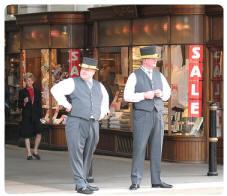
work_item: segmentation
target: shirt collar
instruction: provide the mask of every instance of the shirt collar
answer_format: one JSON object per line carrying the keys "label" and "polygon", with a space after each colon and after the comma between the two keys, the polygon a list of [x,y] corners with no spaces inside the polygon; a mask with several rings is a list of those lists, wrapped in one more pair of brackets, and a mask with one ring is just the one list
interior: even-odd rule
{"label": "shirt collar", "polygon": [[141,66],[141,69],[146,73],[150,72],[151,74],[153,72],[152,68],[151,70],[146,69],[145,67]]}

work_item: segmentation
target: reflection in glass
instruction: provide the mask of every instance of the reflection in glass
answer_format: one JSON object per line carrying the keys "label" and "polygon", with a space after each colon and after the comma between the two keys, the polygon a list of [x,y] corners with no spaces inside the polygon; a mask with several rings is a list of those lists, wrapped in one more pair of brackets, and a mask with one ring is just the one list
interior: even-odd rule
{"label": "reflection in glass", "polygon": [[168,17],[166,16],[162,17],[154,17],[147,19],[139,19],[133,20],[133,44],[137,45],[139,44],[143,44],[145,45],[159,43],[159,44],[163,44],[168,42],[168,32],[169,30]]}
{"label": "reflection in glass", "polygon": [[185,15],[181,16],[171,16],[171,42],[174,43],[202,43],[203,41],[203,31],[204,27],[200,24],[203,24],[203,16],[201,15]]}

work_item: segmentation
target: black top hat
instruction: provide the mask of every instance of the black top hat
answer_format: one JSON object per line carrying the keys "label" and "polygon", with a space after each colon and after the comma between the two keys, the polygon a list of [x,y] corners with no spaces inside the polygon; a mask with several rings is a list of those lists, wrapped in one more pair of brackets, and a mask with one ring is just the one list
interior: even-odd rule
{"label": "black top hat", "polygon": [[84,57],[83,60],[82,64],[80,64],[80,67],[85,68],[94,69],[98,70],[97,66],[98,62],[98,60],[92,58]]}
{"label": "black top hat", "polygon": [[160,54],[158,54],[157,47],[155,46],[150,46],[146,47],[140,48],[141,58],[160,58]]}

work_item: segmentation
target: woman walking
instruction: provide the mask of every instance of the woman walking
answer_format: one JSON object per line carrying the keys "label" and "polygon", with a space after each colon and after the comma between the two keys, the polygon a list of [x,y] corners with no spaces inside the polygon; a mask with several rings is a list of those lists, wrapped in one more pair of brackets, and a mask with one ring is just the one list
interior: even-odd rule
{"label": "woman walking", "polygon": [[[40,156],[38,152],[38,148],[41,140],[41,133],[42,129],[41,125],[40,120],[42,117],[41,95],[41,93],[39,89],[33,87],[33,82],[34,84],[35,79],[32,73],[29,72],[25,74],[24,79],[26,86],[25,88],[20,90],[19,93],[19,108],[22,108],[22,120],[20,128],[20,136],[24,138],[25,140],[25,145],[27,152],[27,160],[31,160],[33,159],[32,155],[38,160],[40,160]],[[35,136],[34,152],[31,152],[30,143],[30,138]]]}

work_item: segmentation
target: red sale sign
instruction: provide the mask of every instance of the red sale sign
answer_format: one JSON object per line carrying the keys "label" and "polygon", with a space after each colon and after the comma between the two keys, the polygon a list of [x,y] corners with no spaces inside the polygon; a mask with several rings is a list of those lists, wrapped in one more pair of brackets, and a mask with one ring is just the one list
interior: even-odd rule
{"label": "red sale sign", "polygon": [[217,81],[213,81],[213,98],[220,98],[220,82],[218,79]]}
{"label": "red sale sign", "polygon": [[188,96],[189,100],[188,105],[188,117],[201,117],[202,113],[202,81],[200,80],[203,80],[203,45],[190,45],[189,50],[189,76],[188,91],[189,89]]}
{"label": "red sale sign", "polygon": [[219,72],[221,72],[220,67],[220,59],[221,51],[216,51],[215,53],[214,51],[213,60],[213,78],[217,79],[221,77],[221,73]]}
{"label": "red sale sign", "polygon": [[189,99],[188,106],[188,117],[201,117],[202,115],[202,101],[201,99],[195,100]]}
{"label": "red sale sign", "polygon": [[189,63],[189,80],[202,80],[203,72],[203,64],[201,63]]}
{"label": "red sale sign", "polygon": [[190,45],[189,50],[189,62],[191,62],[202,63],[203,61],[203,45]]}
{"label": "red sale sign", "polygon": [[80,61],[80,50],[78,49],[69,49],[69,77],[78,77],[80,74],[80,65],[79,67]]}
{"label": "red sale sign", "polygon": [[189,86],[188,97],[190,99],[202,99],[202,81],[189,81],[189,85],[188,88]]}

